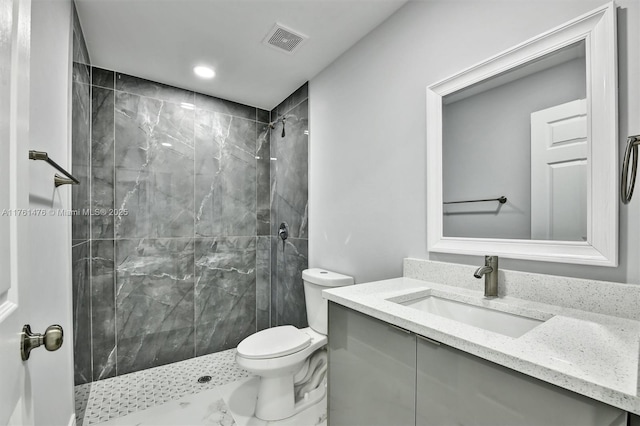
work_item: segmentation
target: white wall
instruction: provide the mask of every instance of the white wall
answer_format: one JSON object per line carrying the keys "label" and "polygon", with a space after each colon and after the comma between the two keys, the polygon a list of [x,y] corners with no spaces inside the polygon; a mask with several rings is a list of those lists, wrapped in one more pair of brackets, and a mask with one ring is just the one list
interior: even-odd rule
{"label": "white wall", "polygon": [[[402,275],[402,258],[409,256],[480,265],[481,256],[462,256],[427,253],[426,206],[425,89],[428,85],[603,4],[602,0],[586,1],[442,1],[411,1],[310,81],[309,251],[311,267],[319,266],[355,276],[357,283]],[[619,127],[621,151],[627,135],[640,133],[640,34],[636,28],[640,19],[640,2],[636,0],[619,0],[618,4],[619,62]],[[590,267],[500,259],[502,268],[625,282],[640,282],[640,195],[630,205],[620,207],[620,266],[616,268]]]}
{"label": "white wall", "polygon": [[[27,362],[32,383],[35,425],[68,425],[74,411],[73,391],[71,271],[71,217],[49,216],[31,218],[30,241],[31,285],[33,292],[31,299],[32,310],[30,321],[33,331],[42,333],[50,324],[61,324],[65,333],[65,340],[61,349],[55,352],[48,352],[43,348],[37,348]],[[34,0],[32,4],[30,126],[30,142],[24,146],[26,156],[29,148],[48,152],[51,158],[66,169],[71,170],[70,108],[71,76],[71,0]],[[31,161],[29,165],[30,175],[30,209],[71,209],[71,188],[65,185],[54,190],[53,179],[56,170],[42,161]]]}

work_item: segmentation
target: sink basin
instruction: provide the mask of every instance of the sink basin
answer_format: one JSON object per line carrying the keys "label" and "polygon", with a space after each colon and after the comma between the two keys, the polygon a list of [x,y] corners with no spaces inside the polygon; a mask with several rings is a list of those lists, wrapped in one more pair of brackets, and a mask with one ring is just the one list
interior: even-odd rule
{"label": "sink basin", "polygon": [[543,320],[534,319],[504,312],[484,307],[472,305],[435,296],[428,296],[401,302],[396,302],[408,307],[432,314],[433,314],[480,328],[515,338],[519,337],[544,322]]}

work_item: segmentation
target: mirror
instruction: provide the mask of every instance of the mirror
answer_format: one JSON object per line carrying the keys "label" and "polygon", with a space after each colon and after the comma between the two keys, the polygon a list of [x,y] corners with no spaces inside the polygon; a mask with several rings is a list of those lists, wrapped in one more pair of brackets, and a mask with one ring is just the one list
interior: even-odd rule
{"label": "mirror", "polygon": [[[443,235],[449,237],[496,238],[587,241],[586,169],[587,165],[585,40],[569,46],[442,97]],[[507,202],[478,201],[492,197],[504,196]]]}
{"label": "mirror", "polygon": [[429,251],[481,255],[490,254],[514,258],[612,266],[617,266],[617,125],[615,21],[615,6],[608,4],[504,52],[427,88],[428,210]]}

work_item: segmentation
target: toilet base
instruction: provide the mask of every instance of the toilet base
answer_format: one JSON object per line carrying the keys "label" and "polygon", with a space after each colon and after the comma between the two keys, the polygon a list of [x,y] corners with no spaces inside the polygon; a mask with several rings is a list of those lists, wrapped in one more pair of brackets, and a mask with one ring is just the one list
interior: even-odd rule
{"label": "toilet base", "polygon": [[326,379],[324,379],[317,388],[307,393],[303,399],[296,404],[294,394],[293,375],[288,375],[285,377],[261,377],[259,387],[255,413],[255,417],[268,421],[272,421],[281,420],[292,416],[298,413],[321,400],[326,395]]}

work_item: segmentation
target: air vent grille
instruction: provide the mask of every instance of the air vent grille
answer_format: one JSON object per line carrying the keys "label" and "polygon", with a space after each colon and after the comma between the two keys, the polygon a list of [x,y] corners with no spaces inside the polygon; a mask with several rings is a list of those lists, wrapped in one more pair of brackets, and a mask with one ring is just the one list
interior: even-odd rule
{"label": "air vent grille", "polygon": [[302,34],[296,32],[280,24],[276,24],[263,40],[263,43],[268,46],[278,50],[289,54],[293,53],[305,42],[308,37]]}

